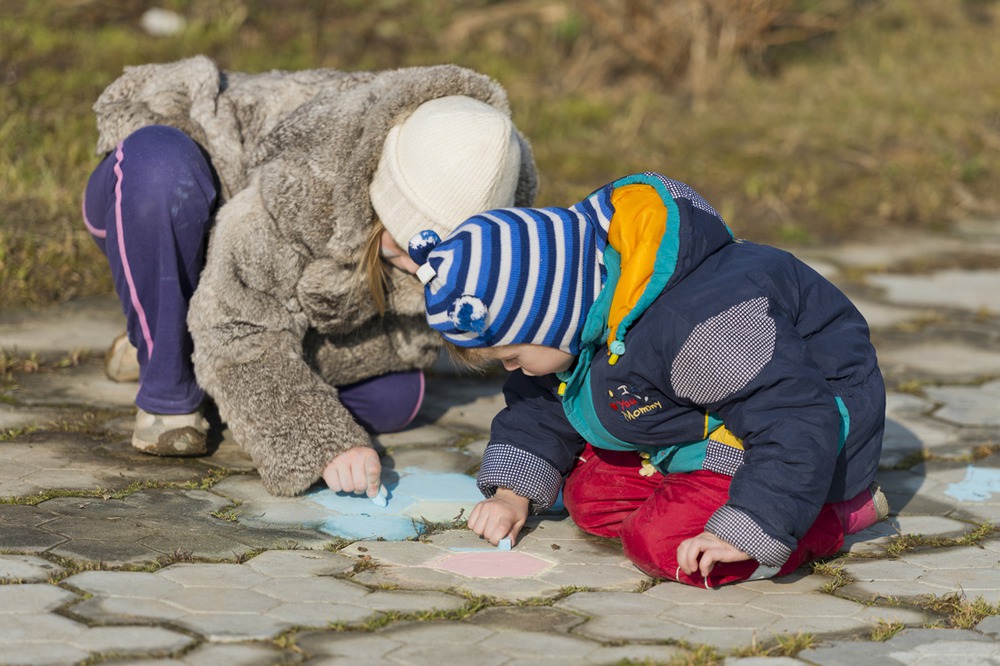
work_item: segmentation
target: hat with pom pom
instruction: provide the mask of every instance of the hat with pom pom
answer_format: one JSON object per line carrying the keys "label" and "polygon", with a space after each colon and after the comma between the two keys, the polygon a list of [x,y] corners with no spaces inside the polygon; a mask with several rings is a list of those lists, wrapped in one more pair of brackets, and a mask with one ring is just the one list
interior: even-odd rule
{"label": "hat with pom pom", "polygon": [[467,219],[442,241],[433,231],[423,231],[410,239],[409,254],[420,267],[418,275],[425,285],[425,301],[428,324],[451,342],[460,347],[488,347],[518,344],[538,344],[577,354],[580,349],[580,334],[587,314],[601,289],[605,273],[601,262],[610,210],[605,195],[597,194],[571,208],[510,208],[489,211]]}
{"label": "hat with pom pom", "polygon": [[509,115],[486,103],[466,96],[448,96],[428,101],[418,106],[404,121],[388,131],[378,165],[369,187],[371,202],[384,227],[397,242],[402,244],[420,230],[431,229],[444,236],[465,219],[484,210],[513,205],[521,169],[521,146]]}

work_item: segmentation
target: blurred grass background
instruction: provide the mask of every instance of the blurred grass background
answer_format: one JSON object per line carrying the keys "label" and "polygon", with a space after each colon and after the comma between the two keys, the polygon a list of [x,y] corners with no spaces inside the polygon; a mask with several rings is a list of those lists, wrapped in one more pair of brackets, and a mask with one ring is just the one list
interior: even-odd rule
{"label": "blurred grass background", "polygon": [[[38,305],[112,291],[107,267],[83,228],[79,210],[82,187],[97,161],[91,104],[125,66],[207,54],[226,69],[251,72],[322,67],[357,70],[453,62],[488,73],[508,88],[516,123],[532,142],[543,182],[538,205],[572,203],[615,177],[650,168],[692,184],[721,212],[739,236],[789,247],[874,237],[888,229],[942,229],[961,218],[1000,219],[1000,9],[997,0],[561,0],[140,0],[0,0],[0,307]],[[154,7],[171,10],[186,19],[183,31],[155,38],[140,27],[143,14]]]}

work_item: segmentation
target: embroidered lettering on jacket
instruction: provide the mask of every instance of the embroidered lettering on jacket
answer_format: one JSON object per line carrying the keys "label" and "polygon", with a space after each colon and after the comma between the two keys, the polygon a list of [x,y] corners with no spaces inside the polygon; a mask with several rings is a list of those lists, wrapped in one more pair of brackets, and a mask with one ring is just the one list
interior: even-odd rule
{"label": "embroidered lettering on jacket", "polygon": [[623,384],[608,390],[610,400],[609,405],[618,415],[621,420],[633,421],[649,413],[655,412],[663,408],[662,402],[658,400],[651,402],[648,396],[643,396],[641,390],[633,386]]}

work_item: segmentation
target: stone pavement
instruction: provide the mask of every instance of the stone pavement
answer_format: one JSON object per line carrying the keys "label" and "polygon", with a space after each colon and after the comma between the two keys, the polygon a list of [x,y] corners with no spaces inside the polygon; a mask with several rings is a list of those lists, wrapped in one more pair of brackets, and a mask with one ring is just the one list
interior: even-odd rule
{"label": "stone pavement", "polygon": [[199,459],[159,459],[135,453],[128,444],[135,386],[110,382],[103,375],[101,354],[123,325],[113,298],[77,301],[51,310],[0,312],[0,346],[15,369],[0,385],[0,621],[0,664],[481,664],[820,664],[1000,664],[1000,531],[1000,443],[994,433],[1000,416],[1000,224],[984,222],[958,225],[945,236],[901,237],[798,253],[852,295],[870,322],[889,389],[889,426],[878,478],[893,505],[890,520],[852,538],[840,556],[785,578],[704,590],[650,579],[630,565],[615,542],[587,537],[559,510],[533,519],[512,552],[492,548],[461,525],[478,496],[471,478],[486,441],[490,419],[501,403],[499,375],[478,379],[454,375],[444,364],[429,381],[428,400],[414,428],[379,439],[390,497],[387,507],[317,488],[299,498],[275,498],[263,491],[251,465],[218,422],[214,454]]}

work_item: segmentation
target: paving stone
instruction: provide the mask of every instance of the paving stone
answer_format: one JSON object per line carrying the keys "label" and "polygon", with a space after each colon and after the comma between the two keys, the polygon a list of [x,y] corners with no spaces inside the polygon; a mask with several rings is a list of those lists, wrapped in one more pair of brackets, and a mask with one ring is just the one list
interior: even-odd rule
{"label": "paving stone", "polygon": [[401,643],[415,645],[468,647],[476,645],[496,634],[497,630],[482,625],[465,622],[450,622],[432,623],[406,622],[384,629],[379,632],[382,636],[389,637]]}
{"label": "paving stone", "polygon": [[310,663],[343,664],[365,662],[372,664],[388,663],[385,658],[387,654],[400,647],[401,643],[380,634],[349,634],[325,632],[307,632],[296,637],[296,645],[310,656]]}
{"label": "paving stone", "polygon": [[468,454],[481,461],[488,443],[488,438],[479,438],[465,444],[463,448]]}
{"label": "paving stone", "polygon": [[[43,407],[39,408],[20,405],[10,405],[0,402],[0,433],[30,427],[42,427],[52,423],[56,423],[67,419],[72,412],[68,410]],[[1,491],[0,494],[12,494]],[[1,460],[7,456],[0,456]]]}
{"label": "paving stone", "polygon": [[991,637],[995,640],[1000,640],[1000,616],[994,615],[985,618],[976,625],[975,630],[984,635]]}
{"label": "paving stone", "polygon": [[901,516],[893,519],[893,523],[897,526],[897,530],[900,534],[913,535],[922,535],[928,537],[942,537],[955,538],[963,536],[973,531],[976,526],[971,524],[937,516]]}
{"label": "paving stone", "polygon": [[800,652],[797,656],[808,663],[820,666],[855,666],[866,663],[897,663],[922,666],[931,666],[953,664],[962,666],[996,663],[1000,652],[1000,645],[993,643],[987,638],[971,631],[939,629],[906,629],[884,642],[858,642],[836,641]]}
{"label": "paving stone", "polygon": [[919,377],[935,378],[951,382],[968,382],[1000,375],[1000,353],[959,343],[919,343],[897,348],[879,349],[879,362],[886,376],[902,376],[914,374]]}
{"label": "paving stone", "polygon": [[[370,558],[378,567],[354,578],[366,584],[396,585],[410,589],[427,589],[434,586],[454,586],[473,594],[483,594],[509,600],[552,595],[564,587],[580,586],[579,574],[585,574],[586,585],[601,589],[637,589],[650,579],[630,563],[620,551],[620,546],[610,543],[596,543],[586,538],[575,528],[563,530],[554,526],[549,530],[541,529],[551,521],[535,521],[537,528],[524,536],[514,551],[501,552],[468,530],[447,530],[421,542],[358,542],[345,547],[341,552],[361,558]],[[575,538],[563,538],[571,533]]]}
{"label": "paving stone", "polygon": [[971,599],[981,595],[990,603],[996,603],[1000,598],[1000,569],[997,552],[973,547],[959,547],[925,553],[904,554],[899,560],[887,561],[849,561],[845,563],[845,573],[856,581],[839,590],[847,596],[863,599],[875,599],[893,597],[905,598],[926,595],[944,596],[956,592],[964,593]]}
{"label": "paving stone", "polygon": [[114,660],[115,666],[217,666],[221,664],[228,666],[276,666],[280,664],[292,664],[301,662],[301,656],[289,651],[282,651],[270,646],[257,644],[202,644],[178,657],[170,659]]}
{"label": "paving stone", "polygon": [[853,617],[862,623],[862,628],[876,626],[880,623],[895,624],[903,624],[909,626],[924,626],[934,619],[930,614],[919,610],[895,607],[891,605],[887,606],[872,606],[861,604]]}
{"label": "paving stone", "polygon": [[910,535],[931,538],[959,538],[972,532],[978,527],[971,523],[935,516],[920,516],[898,516],[892,517],[856,534],[846,536],[844,546],[841,551],[861,554],[882,553],[899,535]]}
{"label": "paving stone", "polygon": [[884,469],[896,466],[908,458],[913,459],[918,454],[930,454],[940,457],[952,457],[969,456],[980,443],[977,439],[988,435],[985,431],[981,434],[957,429],[951,424],[931,416],[939,404],[914,396],[890,392],[887,396],[887,421],[880,466]]}
{"label": "paving stone", "polygon": [[[480,464],[482,458],[477,458],[458,448],[438,446],[431,448],[426,447],[416,448],[405,448],[383,456],[382,461],[384,472],[411,473],[417,471],[428,473],[452,473],[470,476],[469,472]],[[476,499],[482,499],[480,494]]]}
{"label": "paving stone", "polygon": [[[953,236],[941,234],[899,234],[888,230],[880,236],[879,241],[871,242],[867,239],[863,242],[848,241],[838,245],[833,253],[826,252],[821,256],[834,257],[837,265],[885,271],[901,263],[909,262],[926,257],[936,258],[947,252],[957,253],[967,249],[966,243]],[[976,247],[982,247],[978,242]]]}
{"label": "paving stone", "polygon": [[63,568],[44,559],[32,556],[12,555],[0,555],[0,584],[44,582],[53,576],[64,572]]}
{"label": "paving stone", "polygon": [[973,425],[992,426],[1000,425],[1000,410],[996,409],[1000,401],[1000,381],[992,381],[979,386],[958,386],[926,387],[925,392],[929,398],[943,405],[933,413],[936,418],[961,426]]}
{"label": "paving stone", "polygon": [[106,377],[102,358],[91,358],[81,362],[78,366],[66,368],[51,372],[23,374],[18,377],[19,386],[14,395],[18,403],[30,406],[82,406],[101,409],[127,409],[133,407],[138,385],[133,383],[116,383]]}
{"label": "paving stone", "polygon": [[50,613],[29,610],[23,613],[5,613],[0,628],[0,646],[4,643],[32,641],[37,642],[51,641],[56,643],[60,638],[64,641],[70,641],[79,634],[86,631],[87,627],[64,617]]}
{"label": "paving stone", "polygon": [[207,475],[207,467],[191,461],[175,462],[137,453],[126,443],[95,444],[92,437],[78,433],[64,433],[45,432],[2,443],[0,451],[0,497],[25,497],[53,490],[76,490],[90,492],[100,489],[107,491],[123,490],[133,483],[151,480],[182,483],[202,479]]}
{"label": "paving stone", "polygon": [[81,602],[73,606],[73,613],[81,617],[97,622],[146,622],[150,621],[165,622],[172,622],[182,618],[187,614],[184,610],[156,599],[139,596],[142,592],[138,590],[131,596],[111,596],[99,595]]}
{"label": "paving stone", "polygon": [[417,425],[398,432],[378,435],[373,439],[382,449],[392,451],[394,455],[398,454],[399,450],[408,447],[431,444],[435,446],[450,445],[461,440],[463,435],[451,429],[432,424]]}
{"label": "paving stone", "polygon": [[364,606],[374,611],[399,611],[404,612],[457,610],[466,604],[466,600],[461,597],[439,592],[395,590],[376,590],[364,599]]}
{"label": "paving stone", "polygon": [[354,582],[370,587],[384,587],[414,590],[426,590],[451,589],[464,580],[453,574],[426,567],[395,567],[387,566],[361,572],[351,577]]}
{"label": "paving stone", "polygon": [[539,659],[555,657],[560,660],[570,660],[578,663],[597,648],[594,642],[576,637],[554,633],[536,632],[520,630],[507,630],[489,637],[475,645],[478,652],[506,654],[510,659],[537,663]]}
{"label": "paving stone", "polygon": [[897,275],[891,274],[871,275],[866,278],[869,283],[885,291],[884,297],[894,303],[945,308],[960,308],[976,312],[988,311],[994,313],[1000,313],[1000,291],[995,286],[1000,283],[1000,271],[992,270],[963,270],[949,269],[928,274],[910,275]]}
{"label": "paving stone", "polygon": [[269,640],[293,626],[291,623],[269,615],[261,615],[250,613],[187,613],[173,620],[179,625],[202,636],[207,640],[215,642],[231,642],[252,640],[261,641]]}
{"label": "paving stone", "polygon": [[[615,592],[579,592],[556,602],[553,607],[579,613],[586,616],[601,615],[609,616],[618,615],[628,617],[641,612],[647,615],[658,615],[678,605],[669,600],[648,594],[637,596],[632,594]],[[671,584],[671,588],[676,587],[679,592],[686,591],[685,586]],[[664,583],[656,587],[668,588]]]}
{"label": "paving stone", "polygon": [[[808,568],[801,568],[787,576],[779,578],[745,582],[730,586],[725,586],[712,592],[719,595],[732,595],[734,589],[740,589],[752,594],[763,595],[800,595],[821,592],[826,582],[826,578],[821,575],[808,575]],[[696,594],[691,594],[690,598],[695,601],[700,597]],[[698,588],[691,587],[692,592],[699,592]]]}
{"label": "paving stone", "polygon": [[8,666],[39,666],[75,664],[82,661],[90,656],[88,652],[65,643],[58,643],[54,642],[40,643],[32,641],[12,642],[2,644],[5,662]]}
{"label": "paving stone", "polygon": [[606,647],[600,647],[588,656],[587,663],[596,665],[636,663],[640,664],[653,663],[669,663],[684,656],[688,653],[682,648],[670,645],[651,645],[635,644],[622,646]]}
{"label": "paving stone", "polygon": [[435,560],[431,564],[434,568],[470,578],[506,578],[521,577],[536,578],[547,572],[553,567],[553,563],[524,552],[509,552],[492,550],[480,552],[466,552],[449,554]]}
{"label": "paving stone", "polygon": [[74,644],[91,653],[112,653],[121,655],[148,654],[179,651],[195,642],[191,637],[159,627],[94,627],[88,629],[74,640]]}
{"label": "paving stone", "polygon": [[344,555],[327,551],[305,550],[284,551],[280,550],[272,550],[260,554],[245,563],[246,567],[277,580],[288,578],[303,578],[309,580],[317,576],[335,576],[345,574],[355,567],[355,561]]}
{"label": "paving stone", "polygon": [[494,579],[456,577],[453,584],[455,589],[466,594],[490,597],[512,602],[520,602],[532,599],[545,599],[554,597],[562,593],[561,586],[543,579],[533,578],[492,578]]}
{"label": "paving stone", "polygon": [[886,546],[890,544],[893,537],[899,535],[899,517],[893,517],[887,520],[881,521],[870,527],[855,534],[845,535],[844,543],[840,550],[843,554],[845,552],[858,554],[875,553],[883,552]]}
{"label": "paving stone", "polygon": [[[973,569],[989,569],[996,568],[1000,574],[1000,553],[977,546],[966,547],[941,548],[930,551],[920,551],[904,553],[900,556],[899,560],[930,570],[946,570],[957,571]],[[997,584],[1000,585],[1000,575],[998,575]]]}
{"label": "paving stone", "polygon": [[65,537],[46,531],[44,527],[46,523],[56,519],[58,515],[36,506],[0,504],[0,524],[4,525],[0,533],[0,550],[40,553],[44,552],[66,541]]}
{"label": "paving stone", "polygon": [[120,304],[115,296],[104,296],[78,299],[63,303],[57,308],[38,310],[8,308],[0,312],[0,349],[23,355],[33,352],[46,356],[61,354],[75,350],[89,351],[102,356],[114,338],[125,330],[125,321]]}
{"label": "paving stone", "polygon": [[872,330],[891,328],[911,321],[918,320],[926,314],[926,309],[919,307],[907,307],[879,302],[864,298],[855,297],[851,300],[861,313]]}
{"label": "paving stone", "polygon": [[182,563],[169,566],[158,572],[157,577],[165,579],[183,587],[238,588],[248,589],[269,581],[269,577],[249,567],[235,564],[193,564]]}
{"label": "paving stone", "polygon": [[564,633],[583,623],[587,619],[580,615],[551,607],[524,608],[501,606],[485,609],[468,618],[467,622],[496,630],[502,629],[524,631],[552,631]]}
{"label": "paving stone", "polygon": [[140,571],[84,571],[64,580],[63,584],[97,594],[102,594],[112,596],[154,599],[168,593],[177,591],[181,589],[180,584],[166,578],[160,574],[148,573]]}
{"label": "paving stone", "polygon": [[995,455],[989,459],[979,460],[969,465],[950,465],[944,464],[929,466],[925,474],[928,484],[920,489],[920,493],[924,499],[955,507],[950,516],[978,522],[988,522],[1000,525],[1000,464],[1000,459]]}
{"label": "paving stone", "polygon": [[554,585],[567,588],[583,586],[584,587],[615,591],[638,591],[648,583],[649,577],[637,569],[630,563],[618,565],[605,565],[589,563],[560,563],[545,573],[545,580]]}
{"label": "paving stone", "polygon": [[468,377],[449,377],[437,382],[433,375],[429,375],[424,403],[415,421],[415,425],[432,423],[452,429],[473,433],[487,432],[494,416],[503,408],[504,404],[500,389],[504,381],[504,376]]}
{"label": "paving stone", "polygon": [[66,557],[116,564],[152,561],[178,553],[187,553],[195,557],[232,560],[261,547],[284,547],[325,543],[325,539],[314,531],[279,529],[250,529],[210,515],[229,507],[229,501],[205,490],[147,489],[119,499],[61,497],[49,500],[32,507],[0,505],[0,517],[13,528],[0,531],[0,548],[42,550]]}
{"label": "paving stone", "polygon": [[0,615],[6,615],[10,613],[27,612],[37,613],[52,610],[78,598],[75,594],[55,586],[43,583],[24,585],[0,585]]}
{"label": "paving stone", "polygon": [[[212,640],[224,641],[269,639],[293,626],[325,626],[331,623],[358,623],[379,612],[409,612],[459,609],[466,603],[462,598],[437,592],[370,591],[359,585],[336,578],[278,574],[272,575],[273,566],[281,560],[272,557],[269,565],[253,567],[234,564],[175,564],[155,572],[85,572],[66,579],[64,585],[91,594],[91,598],[74,606],[73,613],[99,623],[124,617],[131,621],[171,622]],[[329,559],[323,558],[322,568],[329,569]]]}
{"label": "paving stone", "polygon": [[928,478],[926,462],[906,470],[880,470],[879,475],[880,484],[887,498],[893,514],[899,516],[928,515],[949,516],[956,514],[955,501],[943,495],[947,487],[933,478]]}
{"label": "paving stone", "polygon": [[301,497],[281,497],[270,495],[264,488],[257,477],[241,476],[228,477],[213,486],[213,492],[239,504],[237,509],[238,521],[241,525],[253,528],[273,528],[277,526],[289,528],[302,528],[316,530],[329,518],[329,512],[317,504],[303,502]]}
{"label": "paving stone", "polygon": [[[102,626],[90,627],[51,613],[30,612],[31,604],[8,597],[0,601],[0,608],[8,608],[8,603],[16,604],[0,623],[0,653],[4,664],[66,664],[77,663],[99,654],[132,655],[155,655],[183,650],[195,642],[191,637],[166,628],[143,626]],[[12,587],[35,588],[48,587],[57,592],[65,592],[52,586],[29,585]]]}
{"label": "paving stone", "polygon": [[857,614],[861,607],[856,603],[828,595],[806,594],[790,594],[788,595],[761,595],[745,604],[747,608],[755,609],[789,618],[818,617],[816,618],[852,617]]}
{"label": "paving stone", "polygon": [[782,618],[782,614],[757,608],[752,612],[747,612],[747,606],[740,604],[729,605],[713,599],[712,604],[690,605],[670,609],[658,614],[659,618],[669,620],[681,626],[696,629],[728,629],[733,630],[748,629],[760,632],[774,624]]}
{"label": "paving stone", "polygon": [[[469,657],[470,649],[466,646],[443,646],[439,647],[402,645],[387,656],[388,663],[411,666],[437,666],[442,663],[460,663],[462,659]],[[500,654],[494,654],[484,651],[475,655],[476,663],[486,666],[508,663],[510,657]]]}
{"label": "paving stone", "polygon": [[[778,636],[804,634],[811,634],[815,636],[826,634],[855,634],[870,630],[874,623],[862,618],[852,617],[814,617],[782,618],[767,627],[767,631],[758,633],[758,639],[772,639]],[[922,617],[913,613],[912,617]]]}

